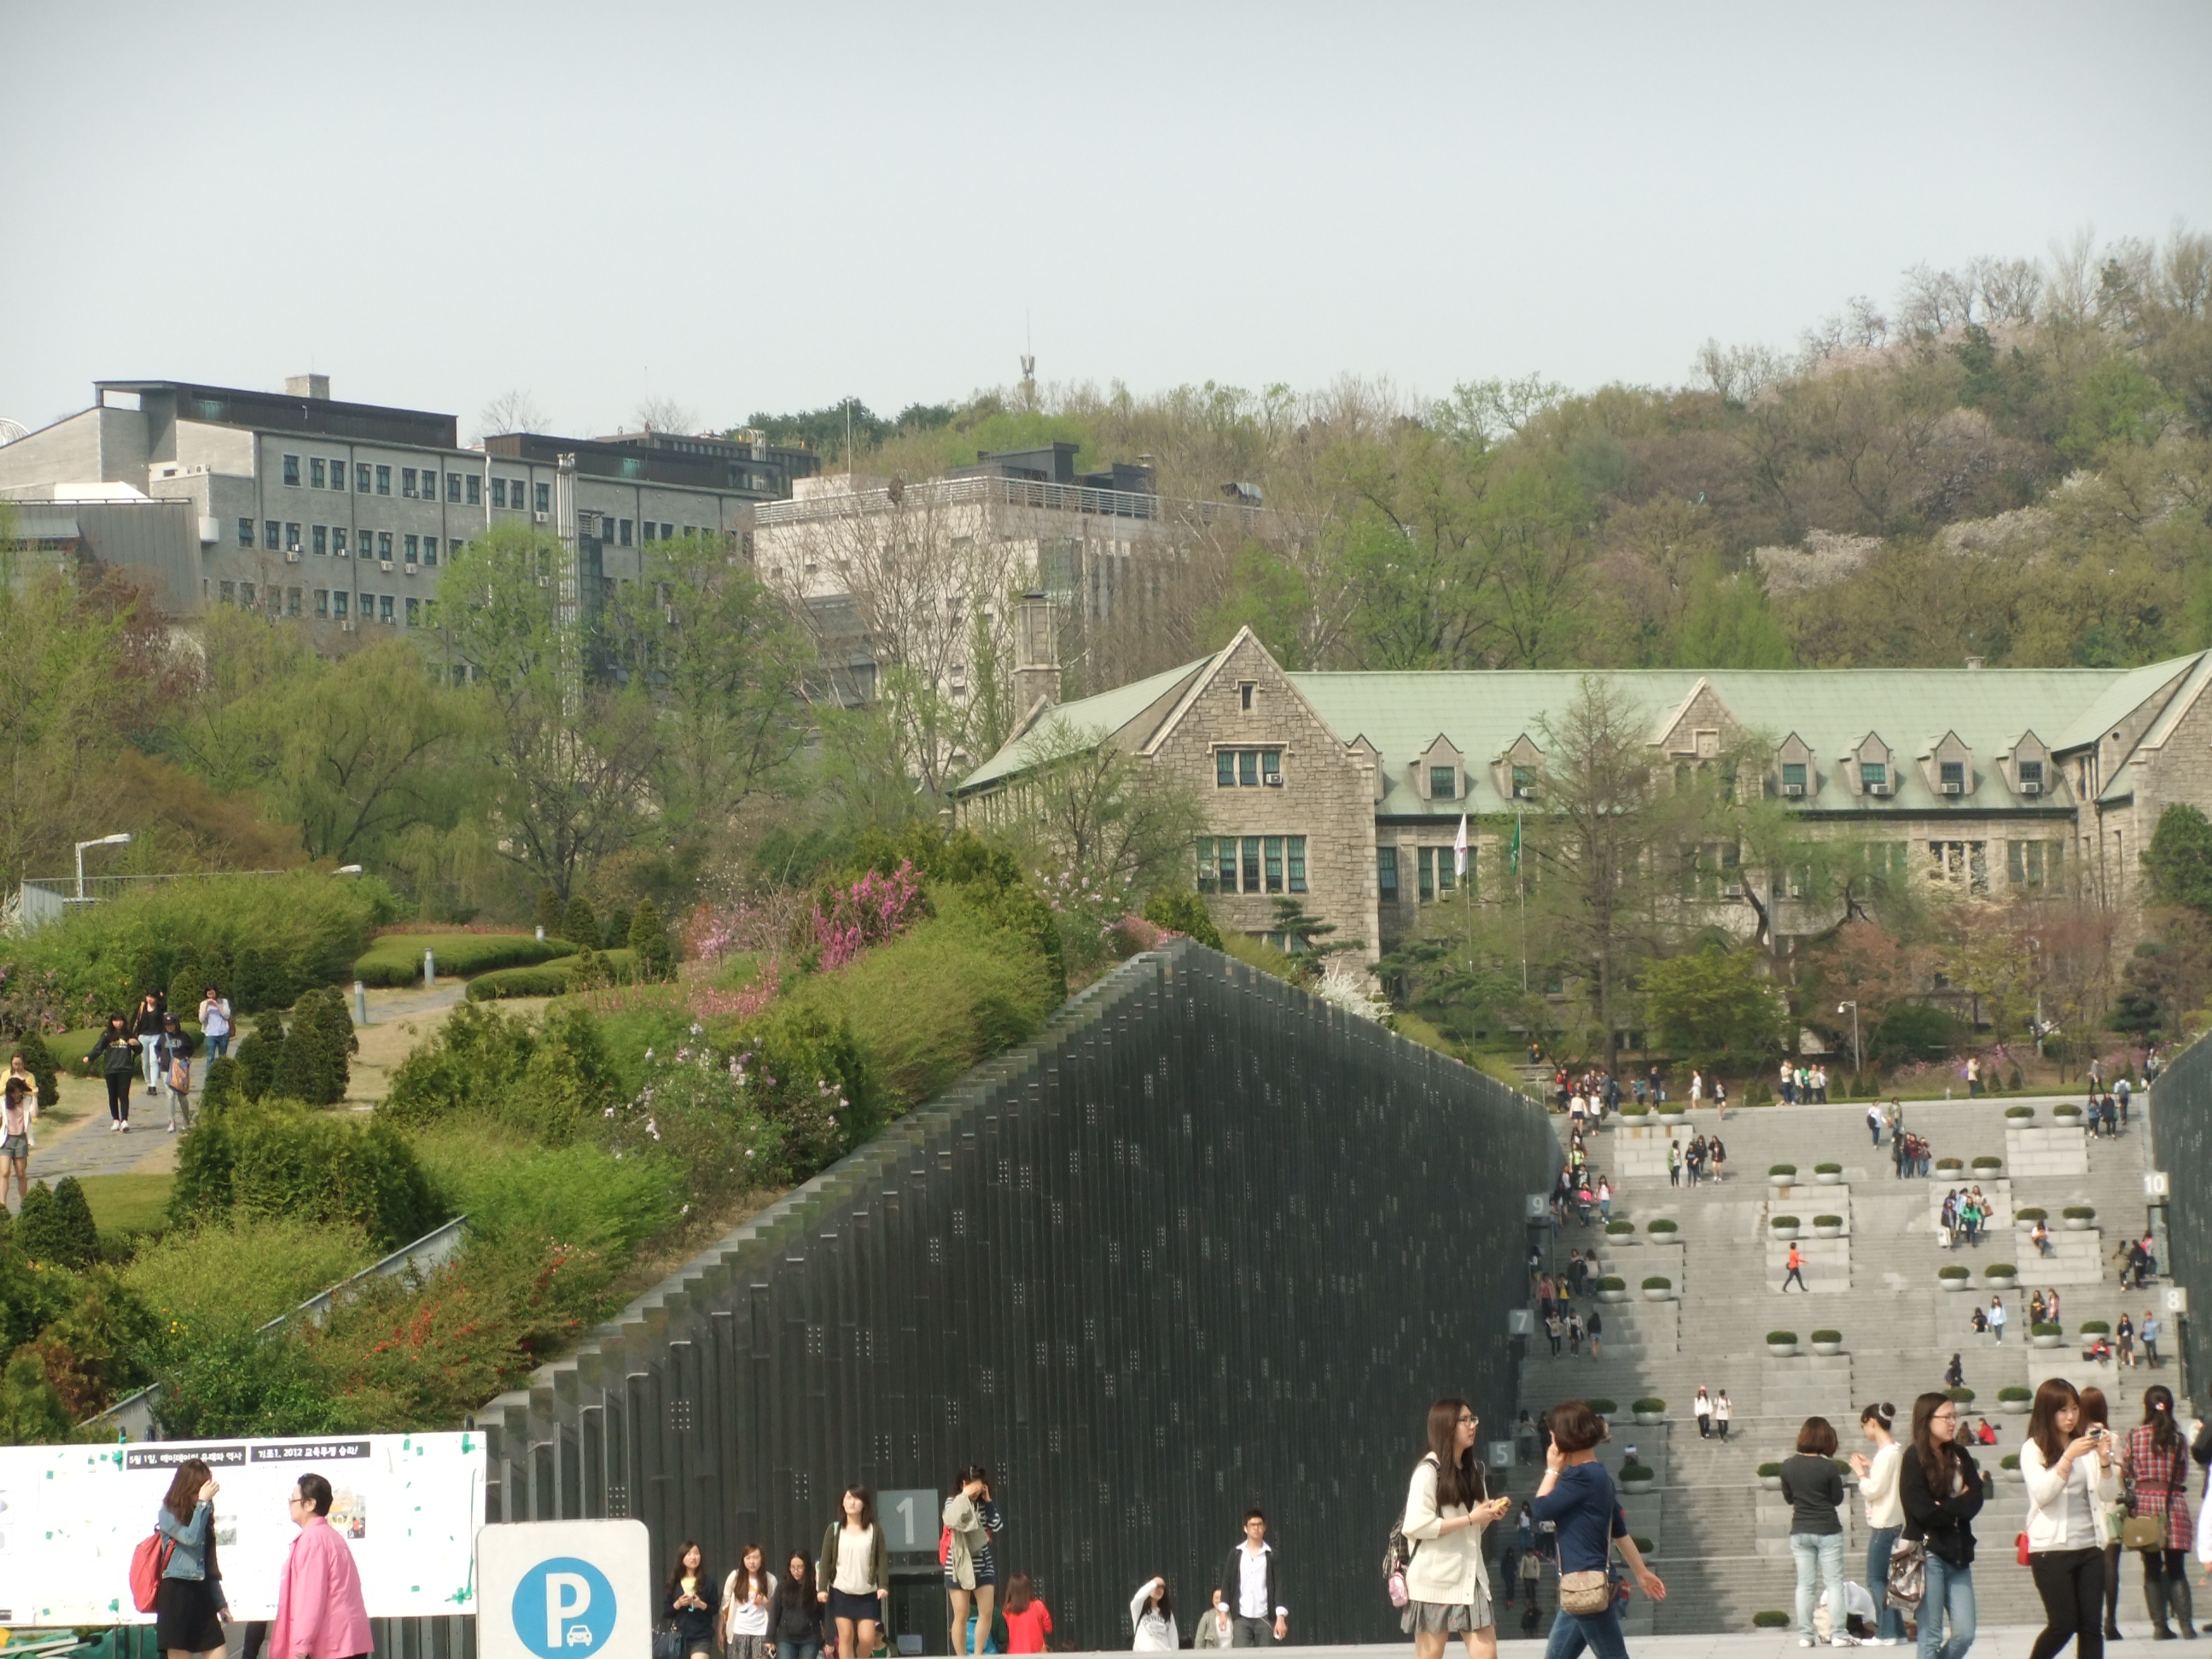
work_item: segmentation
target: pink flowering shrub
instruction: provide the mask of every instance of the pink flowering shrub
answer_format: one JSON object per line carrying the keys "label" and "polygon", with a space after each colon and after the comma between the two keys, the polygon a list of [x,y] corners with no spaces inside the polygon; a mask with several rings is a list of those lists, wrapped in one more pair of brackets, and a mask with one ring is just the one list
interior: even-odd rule
{"label": "pink flowering shrub", "polygon": [[1110,931],[1114,949],[1124,958],[1158,948],[1167,940],[1179,936],[1140,915],[1127,914],[1113,923]]}
{"label": "pink flowering shrub", "polygon": [[850,884],[832,884],[817,891],[811,911],[797,929],[795,944],[802,957],[824,973],[846,966],[869,946],[895,938],[926,912],[926,899],[911,861],[902,860],[897,868],[887,874],[871,870]]}

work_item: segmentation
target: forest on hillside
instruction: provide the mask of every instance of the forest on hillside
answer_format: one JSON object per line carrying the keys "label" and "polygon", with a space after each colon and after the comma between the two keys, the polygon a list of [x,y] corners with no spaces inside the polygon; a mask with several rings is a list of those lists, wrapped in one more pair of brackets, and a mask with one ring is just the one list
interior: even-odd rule
{"label": "forest on hillside", "polygon": [[850,419],[856,472],[917,479],[992,451],[1064,439],[1081,445],[1080,467],[1150,458],[1165,498],[1218,504],[1232,483],[1260,490],[1270,512],[1255,531],[1205,526],[1185,556],[1159,561],[1125,625],[1085,644],[1079,689],[1100,689],[1203,653],[1248,622],[1288,665],[1310,667],[1953,665],[1974,654],[1996,665],[2132,665],[2212,641],[2212,238],[2179,227],[2162,240],[2071,239],[2039,260],[2008,257],[1906,272],[1890,306],[1860,296],[1807,330],[1794,350],[1707,341],[1675,388],[1614,384],[1577,392],[1540,378],[1462,383],[1438,399],[1353,378],[1312,392],[1196,384],[1145,396],[1118,386],[1002,389],[881,419],[854,401],[750,422],[771,435],[814,443],[839,470]]}

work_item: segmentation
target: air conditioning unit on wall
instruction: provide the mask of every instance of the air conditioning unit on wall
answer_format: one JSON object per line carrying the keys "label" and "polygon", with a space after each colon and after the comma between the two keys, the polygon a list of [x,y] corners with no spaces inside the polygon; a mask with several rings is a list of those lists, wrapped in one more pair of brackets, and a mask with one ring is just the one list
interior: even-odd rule
{"label": "air conditioning unit on wall", "polygon": [[1267,787],[1280,787],[1283,784],[1283,775],[1279,772],[1271,772],[1264,775],[1264,781]]}
{"label": "air conditioning unit on wall", "polygon": [[1866,786],[1866,793],[1871,797],[1887,798],[1892,795],[1892,787],[1886,783],[1872,783]]}
{"label": "air conditioning unit on wall", "polygon": [[1941,793],[1948,796],[1957,796],[1963,794],[1963,784],[1957,782],[1945,782],[1941,787]]}
{"label": "air conditioning unit on wall", "polygon": [[1803,784],[1795,783],[1784,783],[1781,787],[1781,793],[1784,798],[1801,798],[1806,793],[1806,787]]}
{"label": "air conditioning unit on wall", "polygon": [[2039,796],[2043,792],[2043,785],[2037,781],[2024,781],[2020,785],[2018,793],[2024,797],[2032,797]]}

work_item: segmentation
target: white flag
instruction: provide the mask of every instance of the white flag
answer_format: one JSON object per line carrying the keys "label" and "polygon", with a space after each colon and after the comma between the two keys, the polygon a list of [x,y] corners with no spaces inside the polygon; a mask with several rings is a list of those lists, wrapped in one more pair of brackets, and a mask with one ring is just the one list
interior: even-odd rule
{"label": "white flag", "polygon": [[1455,876],[1463,882],[1467,873],[1468,853],[1468,816],[1463,812],[1461,817],[1454,846]]}

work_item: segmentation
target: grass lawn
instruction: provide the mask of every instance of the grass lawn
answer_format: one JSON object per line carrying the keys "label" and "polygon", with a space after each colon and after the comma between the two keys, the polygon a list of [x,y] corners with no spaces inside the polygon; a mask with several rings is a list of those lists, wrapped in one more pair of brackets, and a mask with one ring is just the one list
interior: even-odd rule
{"label": "grass lawn", "polygon": [[102,1232],[149,1231],[161,1224],[174,1177],[168,1173],[144,1174],[129,1173],[82,1176],[81,1183],[97,1225]]}

